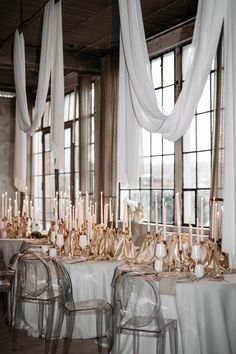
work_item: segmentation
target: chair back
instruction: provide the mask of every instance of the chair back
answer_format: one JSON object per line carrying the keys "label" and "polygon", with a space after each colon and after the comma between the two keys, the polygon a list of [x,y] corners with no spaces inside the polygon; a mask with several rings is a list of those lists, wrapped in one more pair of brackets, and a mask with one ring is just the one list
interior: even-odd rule
{"label": "chair back", "polygon": [[120,279],[119,284],[116,284],[115,296],[115,300],[118,310],[116,321],[118,321],[118,325],[124,326],[128,324],[129,327],[138,328],[145,327],[155,321],[155,327],[161,327],[163,324],[163,319],[159,291],[154,281],[149,277],[145,275],[136,273],[125,273]]}
{"label": "chair back", "polygon": [[73,290],[70,275],[64,264],[57,258],[53,258],[52,260],[54,265],[55,270],[56,270],[59,288],[60,298],[62,300],[63,304],[74,304],[73,297]]}
{"label": "chair back", "polygon": [[19,256],[16,263],[16,277],[15,275],[16,282],[15,286],[16,296],[20,296],[22,298],[34,299],[41,298],[50,299],[53,295],[53,291],[51,275],[49,266],[45,259],[38,253],[37,253],[27,251]]}

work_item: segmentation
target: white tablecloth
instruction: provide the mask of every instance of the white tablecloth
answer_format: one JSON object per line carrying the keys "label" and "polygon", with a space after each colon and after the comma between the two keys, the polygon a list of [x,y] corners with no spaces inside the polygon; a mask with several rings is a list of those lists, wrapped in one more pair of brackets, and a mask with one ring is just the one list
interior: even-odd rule
{"label": "white tablecloth", "polygon": [[[225,276],[225,281],[218,282],[206,280],[201,280],[197,282],[177,283],[175,296],[171,295],[161,295],[162,307],[164,317],[174,318],[178,319],[180,324],[179,337],[179,354],[236,354],[236,274],[229,274]],[[73,286],[73,292],[75,300],[81,300],[97,298],[101,298],[111,302],[111,282],[115,268],[122,262],[100,262],[90,261],[79,263],[66,265],[71,277]],[[95,336],[95,321],[91,321],[85,316],[79,315],[75,324],[73,338],[91,338]],[[142,337],[140,345],[140,354],[155,353],[155,342],[150,338],[146,338]],[[27,307],[27,311],[28,332],[37,336],[37,316],[34,311],[30,311]],[[132,353],[132,337],[122,334],[121,343],[121,354],[128,354]],[[65,323],[62,332],[63,337],[65,333]],[[169,354],[168,345],[166,353]]]}
{"label": "white tablecloth", "polygon": [[[190,283],[176,283],[176,296],[168,295],[161,295],[162,307],[164,317],[175,318],[179,320],[180,325],[179,338],[179,354],[236,354],[236,334],[235,330],[236,326],[236,274],[225,275],[225,281],[219,282],[206,280]],[[142,337],[140,341],[140,354],[155,352],[155,341],[151,338],[146,338]],[[121,354],[132,354],[132,337],[122,333],[121,338]],[[169,353],[168,347],[166,352]]]}

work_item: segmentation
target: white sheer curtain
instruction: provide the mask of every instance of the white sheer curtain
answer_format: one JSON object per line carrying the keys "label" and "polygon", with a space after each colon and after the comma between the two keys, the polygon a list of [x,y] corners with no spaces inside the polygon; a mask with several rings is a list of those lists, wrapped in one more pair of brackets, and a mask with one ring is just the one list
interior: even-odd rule
{"label": "white sheer curtain", "polygon": [[136,183],[139,175],[140,153],[140,127],[143,127],[149,131],[162,133],[165,138],[174,141],[181,137],[189,127],[210,70],[213,58],[215,54],[221,31],[223,20],[225,24],[225,69],[226,69],[224,94],[225,98],[225,179],[224,202],[225,213],[224,222],[223,251],[230,253],[236,262],[236,226],[235,222],[236,200],[236,127],[234,120],[236,113],[236,94],[235,90],[236,74],[234,68],[236,61],[236,25],[234,20],[236,16],[236,2],[232,0],[199,0],[196,20],[192,44],[192,51],[185,82],[182,90],[171,114],[166,115],[156,101],[152,80],[139,0],[119,0],[121,30],[120,55],[119,95],[118,118],[118,181],[131,184]]}
{"label": "white sheer curtain", "polygon": [[[55,168],[63,169],[64,163],[64,78],[63,55],[61,8],[61,2],[54,3],[54,0],[50,0],[45,7],[43,26],[40,61],[39,75],[35,106],[33,114],[32,123],[29,115],[27,101],[26,90],[25,67],[25,59],[24,38],[23,33],[15,32],[14,45],[14,73],[16,93],[16,116],[19,120],[19,125],[22,130],[31,136],[39,127],[45,108],[45,104],[49,88],[50,74],[51,76],[51,98],[52,106],[51,145],[55,161]],[[15,151],[15,161],[21,160],[21,156],[19,156],[19,151],[25,143],[26,136],[17,131],[20,128],[16,125],[16,135],[20,138],[16,140]],[[20,178],[24,175],[23,169],[27,169],[25,165],[21,164],[14,172],[15,182],[16,187],[20,189],[25,182],[24,180],[19,183]]]}

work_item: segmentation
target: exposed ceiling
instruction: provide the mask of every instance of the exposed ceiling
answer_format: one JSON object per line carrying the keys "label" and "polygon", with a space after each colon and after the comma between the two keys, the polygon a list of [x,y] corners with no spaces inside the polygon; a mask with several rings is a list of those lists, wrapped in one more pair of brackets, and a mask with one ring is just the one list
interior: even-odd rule
{"label": "exposed ceiling", "polygon": [[[84,72],[99,72],[100,57],[113,50],[117,49],[119,45],[119,17],[118,0],[62,0],[62,13],[64,52],[65,74],[75,71]],[[25,40],[26,54],[27,80],[27,88],[34,90],[37,84],[41,34],[42,30],[43,6],[46,2],[45,0],[0,0],[0,21],[1,25],[0,38],[0,89],[10,90],[14,90],[14,82],[12,66],[12,55],[13,37],[15,29],[23,23],[23,31]],[[164,31],[196,16],[197,6],[198,0],[141,0],[146,39],[147,38]]]}

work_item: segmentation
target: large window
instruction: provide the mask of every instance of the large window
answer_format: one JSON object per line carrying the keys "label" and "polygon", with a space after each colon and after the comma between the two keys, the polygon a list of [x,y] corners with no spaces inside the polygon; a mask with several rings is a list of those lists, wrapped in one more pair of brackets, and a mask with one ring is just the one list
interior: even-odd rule
{"label": "large window", "polygon": [[[162,223],[162,201],[164,197],[167,207],[167,224],[175,224],[175,192],[178,191],[182,194],[182,223],[187,225],[191,221],[192,224],[196,225],[196,221],[200,216],[200,208],[201,198],[204,198],[204,225],[209,227],[209,205],[211,182],[212,141],[214,86],[214,81],[215,71],[212,69],[197,107],[197,110],[190,127],[188,131],[182,139],[175,143],[170,142],[162,138],[160,134],[155,134],[144,131],[143,135],[145,170],[144,175],[139,177],[139,183],[136,188],[122,185],[120,187],[120,210],[122,218],[122,201],[125,197],[140,203],[144,210],[144,221],[150,222],[155,222],[155,195],[157,195],[158,205],[158,221]],[[154,86],[158,102],[162,105],[165,112],[170,113],[179,94],[179,78],[182,78],[182,84],[184,84],[187,58],[190,46],[185,46],[176,48],[151,60],[151,68]]]}
{"label": "large window", "polygon": [[[79,154],[80,153],[79,138],[80,121],[79,116],[79,101],[77,91],[75,90],[65,96],[64,115],[64,132],[65,136],[64,151],[65,162],[64,163],[64,169],[59,171],[54,169],[54,164],[50,146],[50,123],[51,119],[50,108],[50,102],[47,103],[47,107],[42,122],[42,127],[33,135],[32,148],[32,155],[33,159],[32,168],[32,188],[33,200],[35,207],[38,212],[38,217],[41,228],[48,229],[50,221],[54,219],[56,213],[59,218],[64,216],[69,199],[73,202],[78,198],[80,185]],[[89,154],[88,158],[89,162],[89,169],[88,173],[90,184],[90,193],[94,191],[94,109],[92,109],[92,113],[88,118],[88,142],[87,140]],[[94,88],[92,85],[92,95],[93,99],[91,103],[94,108]],[[56,198],[58,207],[55,211],[55,197]]]}

